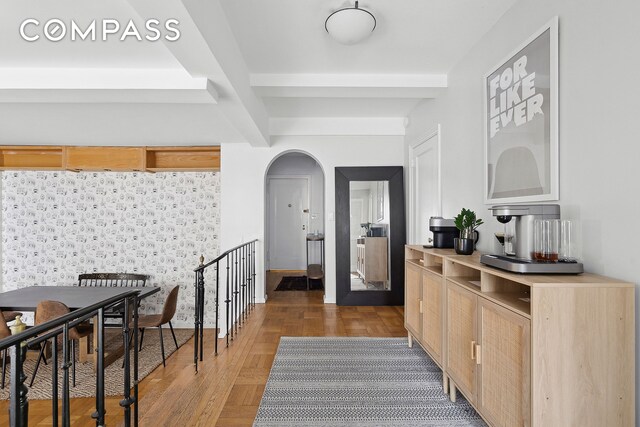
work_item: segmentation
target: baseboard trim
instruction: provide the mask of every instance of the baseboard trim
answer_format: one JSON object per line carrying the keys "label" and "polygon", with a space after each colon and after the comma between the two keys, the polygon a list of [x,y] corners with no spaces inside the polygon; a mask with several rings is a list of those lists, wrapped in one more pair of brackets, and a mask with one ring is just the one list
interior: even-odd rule
{"label": "baseboard trim", "polygon": [[327,297],[325,293],[324,298],[324,303],[327,304],[336,304],[336,299],[334,297],[330,298]]}

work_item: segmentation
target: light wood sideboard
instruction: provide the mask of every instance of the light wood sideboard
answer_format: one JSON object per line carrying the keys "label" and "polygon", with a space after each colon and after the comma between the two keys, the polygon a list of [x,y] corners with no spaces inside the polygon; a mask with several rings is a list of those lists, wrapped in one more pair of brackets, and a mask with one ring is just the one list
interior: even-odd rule
{"label": "light wood sideboard", "polygon": [[480,253],[465,257],[447,249],[428,249],[415,245],[405,247],[405,327],[408,331],[409,345],[418,342],[443,371],[443,390],[454,400],[458,389],[491,426],[634,426],[635,420],[635,288],[633,284],[593,274],[569,275],[515,275],[479,263]]}

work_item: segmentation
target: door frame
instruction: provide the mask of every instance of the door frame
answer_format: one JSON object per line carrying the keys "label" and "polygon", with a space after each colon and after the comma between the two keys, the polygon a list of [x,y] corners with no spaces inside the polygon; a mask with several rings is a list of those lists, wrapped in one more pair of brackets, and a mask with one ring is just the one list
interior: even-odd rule
{"label": "door frame", "polygon": [[408,215],[409,223],[409,239],[412,244],[425,244],[428,242],[419,242],[419,235],[417,225],[417,217],[415,213],[417,202],[415,195],[419,190],[417,180],[416,168],[417,150],[424,144],[426,144],[434,138],[437,138],[436,143],[438,168],[437,179],[438,181],[437,186],[438,190],[437,201],[437,211],[439,216],[442,216],[442,180],[441,137],[441,125],[437,124],[436,129],[429,131],[409,145],[409,164],[410,168],[409,173],[409,211]]}
{"label": "door frame", "polygon": [[[404,246],[406,242],[406,231],[404,191],[404,166],[383,166],[381,167],[335,167],[335,173],[336,267],[336,291],[337,305],[370,305],[374,306],[389,305],[404,305]],[[351,291],[350,263],[350,181],[389,181],[389,191],[390,225],[389,242],[389,248],[391,291],[368,290]]]}
{"label": "door frame", "polygon": [[[307,198],[306,203],[309,210],[312,198],[310,180],[311,182],[311,175],[294,175],[288,174],[284,175],[276,174],[268,174],[266,177],[267,182],[265,192],[266,197],[265,216],[266,221],[265,234],[265,243],[266,241],[265,250],[265,261],[266,271],[270,270],[271,265],[270,248],[271,240],[270,215],[271,193],[271,179],[300,179],[306,181],[307,191]],[[307,216],[305,225],[307,233],[309,232],[310,217]]]}

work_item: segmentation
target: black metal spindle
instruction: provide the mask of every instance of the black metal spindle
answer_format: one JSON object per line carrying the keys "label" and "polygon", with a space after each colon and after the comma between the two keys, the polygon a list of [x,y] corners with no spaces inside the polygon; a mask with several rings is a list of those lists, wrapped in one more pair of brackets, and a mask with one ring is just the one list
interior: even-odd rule
{"label": "black metal spindle", "polygon": [[242,313],[241,320],[242,324],[244,324],[246,317],[245,303],[246,297],[245,293],[246,289],[245,260],[245,247],[243,246],[240,251],[241,251],[241,263],[240,267],[241,273],[241,301]]}
{"label": "black metal spindle", "polygon": [[241,286],[240,277],[239,267],[240,257],[240,250],[239,248],[235,250],[235,261],[234,263],[235,271],[234,275],[235,279],[235,284],[234,301],[236,309],[235,310],[234,317],[235,335],[237,335],[238,329],[240,325],[240,312],[241,308],[240,303],[240,290]]}
{"label": "black metal spindle", "polygon": [[250,297],[250,293],[251,279],[249,273],[250,254],[249,249],[249,245],[246,245],[246,261],[245,270],[247,287],[246,290],[247,290],[246,295],[246,303],[248,312],[247,313],[247,317],[249,316],[251,312]]}
{"label": "black metal spindle", "polygon": [[250,279],[249,272],[248,268],[250,259],[249,248],[248,244],[245,246],[246,256],[245,267],[244,272],[245,270],[246,284],[246,302],[245,302],[247,309],[247,319],[250,314]]}
{"label": "black metal spindle", "polygon": [[133,376],[134,388],[134,427],[138,427],[139,409],[139,399],[138,376],[138,355],[138,319],[139,315],[138,310],[139,309],[138,302],[138,296],[137,294],[133,296],[133,343],[134,349],[133,347],[134,358],[133,362],[134,368]]}
{"label": "black metal spindle", "polygon": [[247,246],[247,254],[248,258],[247,265],[247,271],[248,293],[248,304],[250,314],[253,310],[252,299],[252,291],[253,281],[251,275],[251,268],[252,256],[251,249],[251,245],[250,242]]}
{"label": "black metal spindle", "polygon": [[244,322],[243,297],[243,284],[244,286],[242,269],[243,261],[243,249],[241,246],[238,250],[238,256],[239,260],[238,265],[238,308],[239,306],[237,324],[238,322],[238,328],[241,328]]}
{"label": "black metal spindle", "polygon": [[215,306],[216,312],[215,322],[214,339],[214,354],[217,355],[218,353],[218,337],[219,331],[218,333],[219,325],[219,262],[216,262],[215,266],[216,278]]}
{"label": "black metal spindle", "polygon": [[68,322],[63,325],[63,363],[62,367],[63,369],[62,408],[62,423],[63,427],[70,427],[70,398],[69,394],[70,384],[70,375],[69,371],[70,365],[69,338],[69,325]]}
{"label": "black metal spindle", "polygon": [[[200,290],[198,285],[199,277],[201,270],[196,270],[194,286],[195,294],[194,307],[195,311],[194,322],[194,361],[196,374],[198,371],[198,349],[199,341],[198,343],[199,335],[199,325],[200,315],[199,311],[200,307],[200,303],[199,294]],[[202,265],[203,258],[201,255],[201,267]]]}
{"label": "black metal spindle", "polygon": [[126,298],[124,302],[124,319],[122,327],[124,346],[124,379],[123,384],[124,390],[123,399],[119,402],[120,406],[124,408],[124,426],[129,427],[131,424],[131,400],[130,396],[131,388],[130,375],[131,373],[129,345],[129,334],[130,330],[129,325],[129,320],[131,317],[131,310],[130,299]]}
{"label": "black metal spindle", "polygon": [[256,289],[255,284],[255,280],[256,272],[255,274],[256,268],[255,270],[256,265],[255,254],[255,242],[253,242],[252,244],[252,248],[253,262],[252,268],[253,288],[253,303],[255,307],[255,303],[256,295],[255,293]]}
{"label": "black metal spindle", "polygon": [[52,338],[52,358],[51,362],[52,372],[52,427],[58,427],[58,360],[58,337],[57,335]]}
{"label": "black metal spindle", "polygon": [[97,427],[105,425],[105,406],[104,363],[104,309],[99,307],[95,321],[97,322],[97,348],[93,351],[97,353],[96,382],[96,411],[92,416],[95,418]]}
{"label": "black metal spindle", "polygon": [[248,294],[248,302],[249,311],[251,312],[253,311],[252,300],[252,293],[253,279],[251,275],[251,268],[252,258],[253,258],[251,249],[252,245],[250,242],[247,246],[247,258],[248,256],[247,265],[247,272]]}
{"label": "black metal spindle", "polygon": [[229,347],[229,322],[230,316],[229,312],[230,298],[230,276],[229,278],[230,273],[229,258],[227,255],[226,260],[226,297],[225,301],[226,307],[225,314],[226,312],[226,346]]}
{"label": "black metal spindle", "polygon": [[26,377],[23,370],[23,364],[26,357],[26,348],[22,342],[20,342],[11,347],[10,352],[11,361],[10,370],[11,385],[10,404],[10,422],[11,426],[28,426],[28,409],[27,388],[24,384]]}
{"label": "black metal spindle", "polygon": [[236,258],[237,254],[235,250],[231,254],[231,309],[231,316],[230,320],[231,332],[231,340],[233,340],[235,335],[235,324],[237,315],[236,300],[236,281],[237,279],[235,267],[236,267]]}
{"label": "black metal spindle", "polygon": [[71,340],[70,342],[71,346],[72,368],[72,385],[75,389],[76,383],[76,372],[75,357],[76,349],[75,340]]}
{"label": "black metal spindle", "polygon": [[204,322],[205,296],[205,289],[204,268],[199,273],[199,279],[198,283],[199,293],[199,311],[198,309],[199,317],[199,328],[198,332],[199,336],[199,346],[200,360],[203,361],[203,344]]}
{"label": "black metal spindle", "polygon": [[237,248],[234,252],[235,254],[234,258],[235,262],[234,267],[235,265],[235,271],[234,275],[235,279],[235,283],[234,302],[235,306],[234,319],[235,332],[236,334],[238,329],[239,309],[239,303],[238,299],[239,291],[239,285],[240,287],[239,279],[238,260],[239,252]]}
{"label": "black metal spindle", "polygon": [[231,254],[231,296],[232,300],[231,305],[231,320],[230,318],[231,326],[231,340],[233,340],[235,333],[236,310],[235,307],[235,287],[236,283],[235,266],[235,262],[236,254],[235,249]]}
{"label": "black metal spindle", "polygon": [[233,341],[234,333],[234,320],[235,322],[234,313],[234,272],[234,251],[230,255],[230,266],[231,264],[230,273],[230,301],[231,299],[230,306],[230,340]]}

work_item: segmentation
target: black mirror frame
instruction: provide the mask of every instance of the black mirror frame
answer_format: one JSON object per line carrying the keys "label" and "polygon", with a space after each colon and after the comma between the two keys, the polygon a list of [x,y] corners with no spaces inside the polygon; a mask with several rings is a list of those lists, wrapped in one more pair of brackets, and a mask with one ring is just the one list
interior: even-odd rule
{"label": "black mirror frame", "polygon": [[[337,305],[404,305],[404,248],[406,241],[404,171],[402,166],[386,166],[382,167],[335,167],[336,220],[336,295]],[[351,291],[350,266],[350,181],[389,181],[390,227],[390,271],[391,291]]]}

